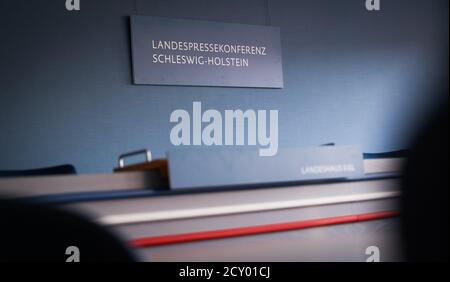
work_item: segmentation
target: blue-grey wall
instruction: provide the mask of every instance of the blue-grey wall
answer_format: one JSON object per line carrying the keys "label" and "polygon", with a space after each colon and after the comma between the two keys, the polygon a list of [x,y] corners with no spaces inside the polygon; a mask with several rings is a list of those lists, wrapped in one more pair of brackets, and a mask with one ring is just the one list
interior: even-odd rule
{"label": "blue-grey wall", "polygon": [[[181,108],[190,109],[193,101],[202,101],[204,108],[227,109],[276,109],[280,111],[279,138],[280,147],[307,146],[330,142],[341,144],[359,144],[367,153],[404,148],[411,131],[436,100],[432,94],[420,91],[434,78],[442,43],[448,41],[448,1],[430,0],[382,0],[382,12],[370,13],[364,9],[364,0],[170,0],[81,0],[82,9],[78,12],[66,12],[63,0],[1,0],[0,8],[0,169],[23,169],[71,162],[83,173],[111,171],[120,153],[141,148],[151,148],[157,157],[162,157],[172,146],[169,139],[171,111]],[[281,30],[285,88],[280,90],[227,88],[153,86],[132,86],[128,16],[133,14],[279,26]]]}

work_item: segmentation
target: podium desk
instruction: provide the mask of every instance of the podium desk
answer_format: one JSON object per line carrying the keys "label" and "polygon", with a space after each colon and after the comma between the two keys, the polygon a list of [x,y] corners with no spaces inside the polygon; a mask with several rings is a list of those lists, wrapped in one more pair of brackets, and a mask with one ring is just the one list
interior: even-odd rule
{"label": "podium desk", "polygon": [[368,257],[366,250],[372,246],[378,247],[381,261],[397,261],[402,260],[399,226],[398,200],[401,195],[399,173],[403,163],[402,159],[365,160],[366,177],[347,181],[341,180],[313,183],[290,183],[279,185],[262,185],[258,187],[232,187],[228,189],[217,189],[173,191],[164,186],[157,175],[144,172],[130,172],[113,174],[0,179],[0,194],[13,198],[24,198],[34,201],[54,204],[83,214],[117,233],[134,249],[143,261],[365,261]]}

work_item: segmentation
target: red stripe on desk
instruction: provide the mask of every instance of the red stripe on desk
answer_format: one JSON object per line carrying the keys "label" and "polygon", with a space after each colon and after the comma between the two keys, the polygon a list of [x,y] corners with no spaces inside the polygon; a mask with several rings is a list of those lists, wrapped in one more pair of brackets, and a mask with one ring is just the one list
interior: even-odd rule
{"label": "red stripe on desk", "polygon": [[400,212],[394,211],[386,211],[384,212],[370,213],[346,216],[325,218],[310,220],[276,224],[247,227],[227,229],[211,231],[190,233],[143,238],[135,239],[130,242],[132,246],[140,248],[183,243],[236,237],[254,235],[304,229],[325,226],[361,222],[389,218],[398,216]]}

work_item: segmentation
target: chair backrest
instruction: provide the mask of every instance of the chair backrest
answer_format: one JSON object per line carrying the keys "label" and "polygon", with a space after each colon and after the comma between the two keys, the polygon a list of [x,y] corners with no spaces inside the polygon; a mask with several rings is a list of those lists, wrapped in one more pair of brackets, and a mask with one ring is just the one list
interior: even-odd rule
{"label": "chair backrest", "polygon": [[29,170],[0,170],[0,178],[3,177],[10,177],[33,176],[37,176],[60,175],[72,175],[77,173],[75,168],[73,165],[65,164],[67,165],[62,165],[58,166],[42,168]]}
{"label": "chair backrest", "polygon": [[104,227],[92,222],[83,216],[56,207],[9,200],[0,200],[0,261],[9,262],[66,262],[73,255],[77,255],[81,262],[135,262],[135,257],[126,244]]}

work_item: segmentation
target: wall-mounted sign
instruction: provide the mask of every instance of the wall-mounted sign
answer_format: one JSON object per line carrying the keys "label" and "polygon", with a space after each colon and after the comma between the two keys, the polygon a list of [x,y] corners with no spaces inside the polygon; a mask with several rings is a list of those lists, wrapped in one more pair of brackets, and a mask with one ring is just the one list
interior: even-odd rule
{"label": "wall-mounted sign", "polygon": [[278,27],[235,24],[204,21],[184,20],[142,16],[131,16],[131,25],[134,84],[168,85],[211,86],[281,88],[283,84],[282,63],[280,39],[280,32]]}

